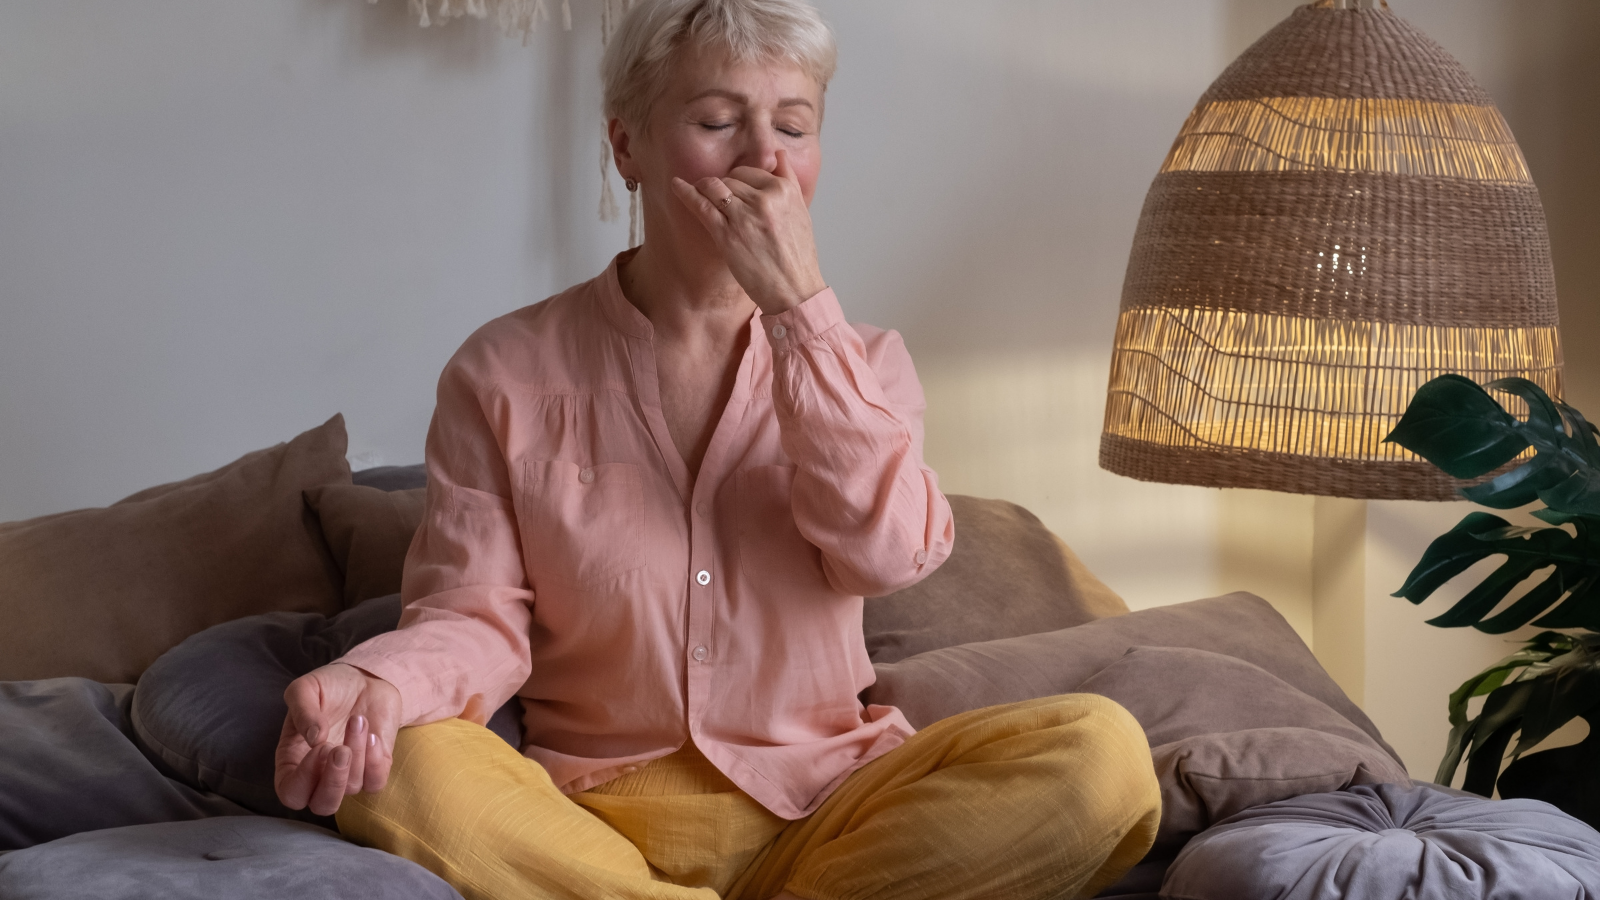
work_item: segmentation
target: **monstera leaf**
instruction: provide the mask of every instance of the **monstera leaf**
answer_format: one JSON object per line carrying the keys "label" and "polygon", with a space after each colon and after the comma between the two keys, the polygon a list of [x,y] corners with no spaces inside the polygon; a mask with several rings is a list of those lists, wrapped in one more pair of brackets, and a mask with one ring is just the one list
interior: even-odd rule
{"label": "monstera leaf", "polygon": [[[1449,699],[1449,718],[1452,726],[1445,755],[1434,780],[1449,785],[1464,756],[1469,761],[1463,788],[1485,796],[1492,794],[1506,751],[1513,737],[1517,737],[1513,759],[1537,745],[1573,718],[1592,711],[1600,694],[1600,635],[1572,635],[1547,630],[1526,642],[1524,648],[1469,679]],[[1468,703],[1475,697],[1487,697],[1478,717],[1467,718]]]}
{"label": "monstera leaf", "polygon": [[[1388,440],[1413,451],[1457,478],[1475,478],[1496,470],[1532,446],[1533,458],[1485,483],[1463,489],[1464,497],[1492,508],[1509,509],[1542,500],[1546,508],[1532,513],[1553,527],[1521,528],[1489,513],[1474,512],[1432,543],[1396,595],[1420,604],[1444,584],[1482,560],[1500,555],[1505,561],[1453,606],[1429,623],[1443,627],[1473,627],[1489,633],[1505,633],[1531,623],[1541,627],[1600,629],[1600,452],[1595,429],[1577,410],[1550,398],[1536,384],[1521,378],[1502,379],[1487,387],[1522,398],[1530,409],[1526,421],[1511,415],[1488,392],[1463,376],[1446,374],[1423,385]],[[1495,611],[1520,585],[1531,582],[1527,590],[1504,610]]]}
{"label": "monstera leaf", "polygon": [[[1468,763],[1463,788],[1488,797],[1494,790],[1508,746],[1515,757],[1534,747],[1576,716],[1593,716],[1600,707],[1600,571],[1600,452],[1595,429],[1578,411],[1547,396],[1537,385],[1520,377],[1492,382],[1487,388],[1518,397],[1529,407],[1526,420],[1511,415],[1490,393],[1462,376],[1446,375],[1424,384],[1387,440],[1400,444],[1457,478],[1473,479],[1493,472],[1532,449],[1533,457],[1488,481],[1462,489],[1463,497],[1492,508],[1507,509],[1543,502],[1532,514],[1549,527],[1517,527],[1496,515],[1475,511],[1431,544],[1396,595],[1420,604],[1446,583],[1486,558],[1501,557],[1501,563],[1452,607],[1429,622],[1440,627],[1473,627],[1488,633],[1506,633],[1530,623],[1545,628],[1584,629],[1588,635],[1546,631],[1526,642],[1523,649],[1469,679],[1450,697],[1449,716],[1452,728],[1436,782],[1450,784],[1464,757]],[[1477,696],[1485,699],[1477,717],[1468,718],[1468,704]]]}

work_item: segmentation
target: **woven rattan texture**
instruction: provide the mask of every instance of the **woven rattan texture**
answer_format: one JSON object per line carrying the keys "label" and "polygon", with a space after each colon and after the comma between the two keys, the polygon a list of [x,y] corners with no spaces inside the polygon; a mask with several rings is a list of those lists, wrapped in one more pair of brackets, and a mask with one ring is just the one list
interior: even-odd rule
{"label": "woven rattan texture", "polygon": [[1529,377],[1557,397],[1563,393],[1554,281],[1542,204],[1509,129],[1486,95],[1447,53],[1387,10],[1341,10],[1301,7],[1224,72],[1192,113],[1146,198],[1129,261],[1113,355],[1101,457],[1105,469],[1147,480],[1371,498],[1450,499],[1456,483],[1397,446],[1383,443],[1421,383],[1450,371],[1484,382],[1509,375]]}
{"label": "woven rattan texture", "polygon": [[[1417,460],[1400,446],[1383,442],[1421,384],[1451,371],[1484,383],[1513,374],[1527,376],[1551,393],[1559,390],[1561,358],[1557,329],[1491,329],[1300,318],[1228,311],[1145,308],[1124,311],[1119,318],[1106,418],[1106,434],[1152,444],[1207,450],[1248,450],[1350,460]],[[1509,407],[1520,413],[1520,402],[1508,397]]]}
{"label": "woven rattan texture", "polygon": [[1532,183],[1526,164],[1505,120],[1494,107],[1439,103],[1433,101],[1271,97],[1252,100],[1221,101],[1197,107],[1185,123],[1160,171],[1228,171],[1251,172],[1308,171],[1352,171],[1447,177],[1486,181]]}
{"label": "woven rattan texture", "polygon": [[1234,309],[1292,316],[1493,327],[1554,326],[1557,320],[1554,277],[1542,206],[1534,185],[1362,173],[1294,173],[1170,172],[1158,176],[1147,196],[1136,233],[1124,284],[1122,309],[1149,306]]}
{"label": "woven rattan texture", "polygon": [[1446,50],[1388,10],[1333,10],[1301,7],[1237,58],[1201,98],[1200,105],[1223,100],[1248,100],[1263,97],[1302,97],[1408,99],[1490,106],[1493,100]]}
{"label": "woven rattan texture", "polygon": [[1105,434],[1101,442],[1099,462],[1104,469],[1141,480],[1212,487],[1245,488],[1368,499],[1458,500],[1457,483],[1426,462],[1388,462],[1380,465],[1357,461],[1260,452],[1249,453],[1163,446]]}

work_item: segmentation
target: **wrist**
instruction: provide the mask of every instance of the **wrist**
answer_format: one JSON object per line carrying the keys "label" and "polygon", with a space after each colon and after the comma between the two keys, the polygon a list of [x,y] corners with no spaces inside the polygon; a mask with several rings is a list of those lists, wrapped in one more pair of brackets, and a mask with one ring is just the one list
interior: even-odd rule
{"label": "wrist", "polygon": [[785,290],[752,298],[764,316],[775,316],[794,308],[827,289],[827,284],[819,276],[799,285],[792,286]]}

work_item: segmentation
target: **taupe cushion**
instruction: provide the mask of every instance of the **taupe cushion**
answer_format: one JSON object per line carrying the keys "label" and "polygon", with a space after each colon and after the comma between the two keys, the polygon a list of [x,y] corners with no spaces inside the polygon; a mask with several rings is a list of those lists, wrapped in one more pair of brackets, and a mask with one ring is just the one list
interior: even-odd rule
{"label": "taupe cushion", "polygon": [[351,607],[367,599],[399,593],[404,560],[412,539],[422,521],[426,489],[388,491],[352,484],[332,484],[306,491],[306,499],[318,516],[326,539],[343,577],[344,605]]}
{"label": "taupe cushion", "polygon": [[911,588],[865,602],[864,627],[868,652],[874,663],[893,663],[920,653],[954,645],[1058,630],[1127,612],[1125,602],[1084,566],[1070,549],[1026,509],[1005,501],[949,494],[955,525],[955,542],[951,556],[931,575]]}
{"label": "taupe cushion", "polygon": [[1250,662],[1324,704],[1360,729],[1398,760],[1382,739],[1375,725],[1337,686],[1290,626],[1268,603],[1252,594],[1240,593],[1138,611],[1052,632],[962,645],[930,651],[890,664],[875,664],[878,682],[863,693],[867,702],[898,706],[917,728],[971,709],[1075,691],[1092,676],[1116,662],[1134,646],[1183,647],[1206,650]]}
{"label": "taupe cushion", "polygon": [[350,481],[343,418],[339,415],[287,443],[252,453],[215,471],[140,492],[107,508],[79,510],[0,526],[0,662],[0,681],[78,676],[104,682],[133,682],[161,652],[211,625],[253,614],[279,610],[331,614],[341,608],[339,572],[301,492],[316,485]]}
{"label": "taupe cushion", "polygon": [[1078,686],[1077,691],[1110,697],[1130,711],[1145,730],[1162,788],[1162,816],[1156,847],[1176,847],[1217,820],[1250,807],[1303,794],[1343,789],[1354,784],[1411,783],[1407,772],[1378,742],[1329,706],[1252,663],[1212,652],[1187,648],[1138,647]]}

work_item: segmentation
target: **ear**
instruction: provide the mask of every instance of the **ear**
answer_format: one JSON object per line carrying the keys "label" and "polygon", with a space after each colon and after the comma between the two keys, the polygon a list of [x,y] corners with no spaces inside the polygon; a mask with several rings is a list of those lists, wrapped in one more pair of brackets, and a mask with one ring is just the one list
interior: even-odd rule
{"label": "ear", "polygon": [[619,174],[625,179],[641,180],[642,173],[631,152],[632,138],[627,126],[621,118],[612,118],[607,122],[608,138],[612,148],[614,164]]}

